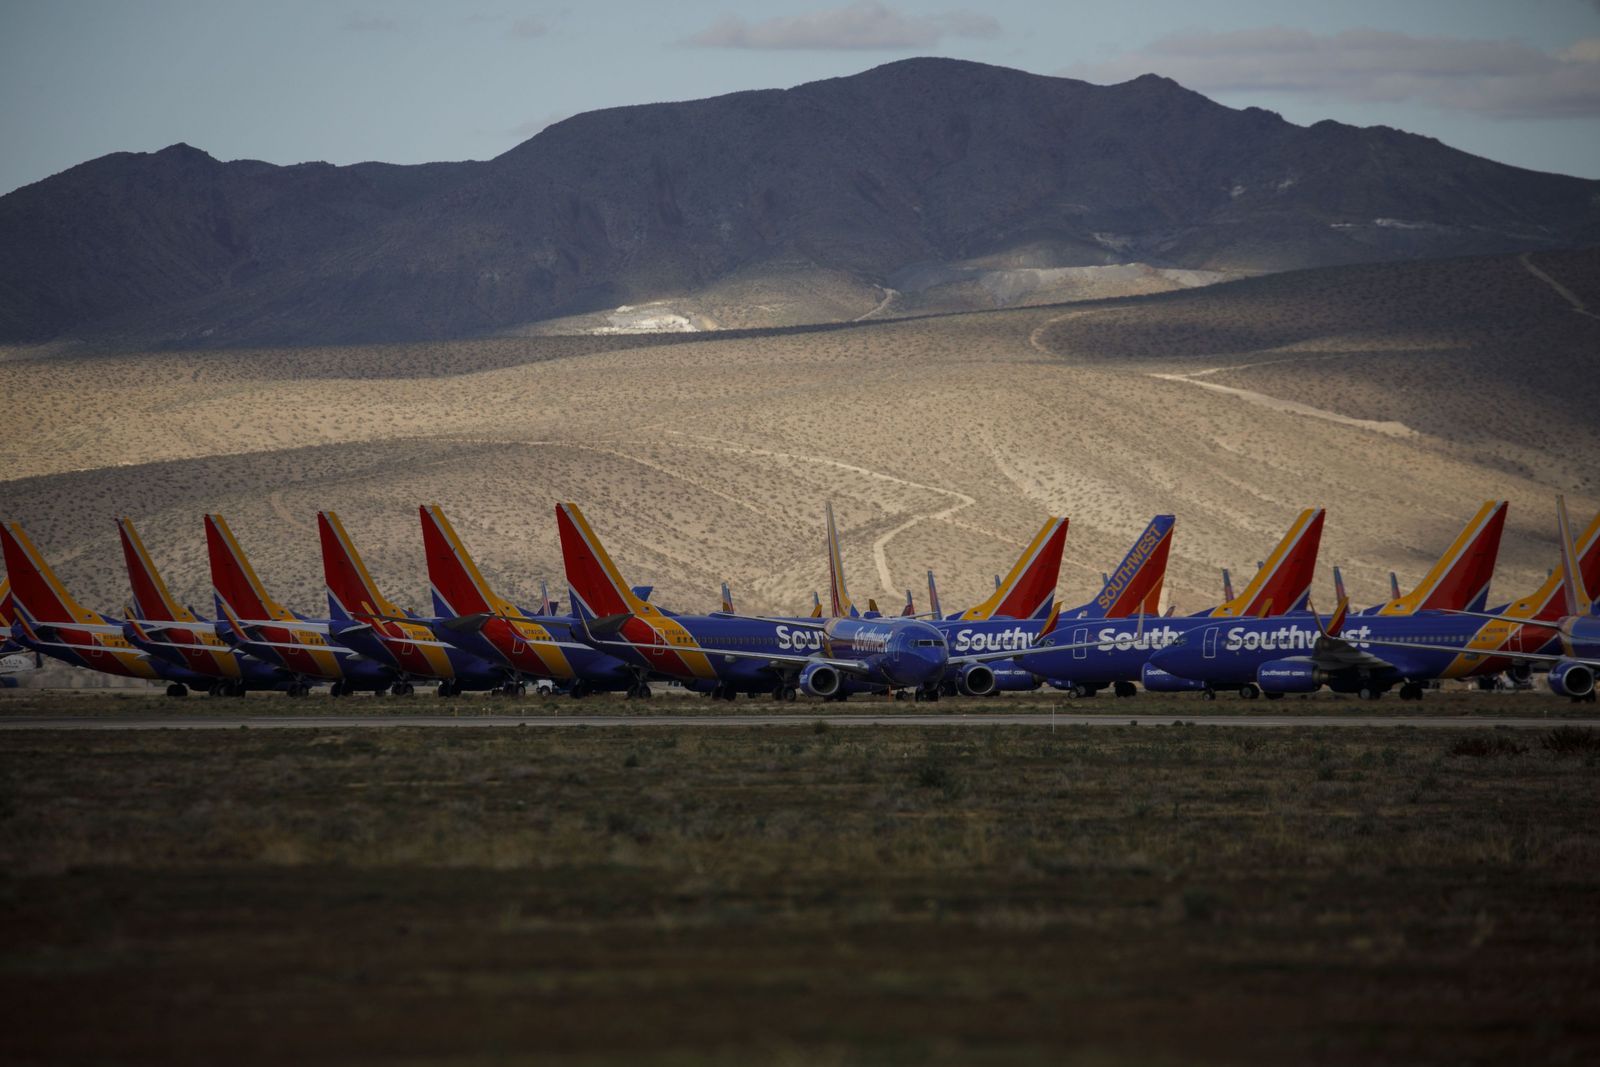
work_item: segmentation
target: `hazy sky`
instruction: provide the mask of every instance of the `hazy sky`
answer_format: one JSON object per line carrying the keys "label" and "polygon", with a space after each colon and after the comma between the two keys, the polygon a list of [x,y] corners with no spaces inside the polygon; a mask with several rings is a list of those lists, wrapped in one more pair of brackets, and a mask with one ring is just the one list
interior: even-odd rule
{"label": "hazy sky", "polygon": [[413,162],[493,157],[560,118],[595,108],[800,84],[915,55],[942,55],[1109,83],[1155,70],[1232,106],[1261,105],[1303,125],[1322,119],[1398,126],[1491,158],[1538,169],[1600,178],[1600,0],[1147,0],[951,0],[841,3],[831,0],[678,0],[674,2],[482,3],[195,0],[0,0],[0,194],[109,151],[151,151],[182,140],[223,159]]}

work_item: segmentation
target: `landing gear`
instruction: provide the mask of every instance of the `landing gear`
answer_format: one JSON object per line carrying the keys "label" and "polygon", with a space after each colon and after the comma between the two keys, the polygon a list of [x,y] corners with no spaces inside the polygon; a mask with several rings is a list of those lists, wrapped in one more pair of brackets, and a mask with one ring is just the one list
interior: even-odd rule
{"label": "landing gear", "polygon": [[1378,700],[1382,694],[1382,690],[1372,686],[1367,685],[1361,687],[1358,692],[1360,698],[1366,700]]}
{"label": "landing gear", "polygon": [[1216,698],[1216,694],[1215,690],[1208,686],[1201,690],[1201,698],[1208,701],[1214,701]]}
{"label": "landing gear", "polygon": [[348,691],[343,681],[334,681],[330,687],[330,696],[336,698],[342,697],[346,695]]}
{"label": "landing gear", "polygon": [[1255,683],[1246,683],[1239,687],[1238,694],[1242,700],[1255,700],[1260,694],[1260,689]]}
{"label": "landing gear", "polygon": [[187,697],[189,691],[186,685],[174,682],[168,685],[166,689],[166,695],[170,698],[180,698]]}
{"label": "landing gear", "polygon": [[779,683],[772,692],[772,696],[775,701],[784,702],[792,702],[796,700],[797,696],[797,689],[784,683]]}
{"label": "landing gear", "polygon": [[310,687],[307,685],[299,682],[295,682],[290,684],[286,691],[287,696],[291,698],[303,698],[309,695]]}
{"label": "landing gear", "polygon": [[921,702],[937,702],[940,698],[940,693],[937,687],[926,689],[919,689],[914,691],[915,694],[913,700]]}
{"label": "landing gear", "polygon": [[640,682],[636,684],[627,691],[626,696],[629,699],[649,699],[651,695],[651,690],[647,683]]}
{"label": "landing gear", "polygon": [[524,696],[526,691],[526,684],[519,681],[508,681],[502,685],[498,691],[500,695],[510,698],[518,698]]}
{"label": "landing gear", "polygon": [[1071,686],[1067,691],[1069,696],[1079,699],[1086,698],[1092,696],[1094,691],[1086,685],[1081,683],[1078,683]]}
{"label": "landing gear", "polygon": [[582,680],[575,680],[568,690],[568,696],[573,699],[580,699],[588,695],[590,691],[588,684]]}
{"label": "landing gear", "polygon": [[410,696],[415,692],[412,683],[401,681],[393,684],[389,692],[395,696]]}
{"label": "landing gear", "polygon": [[1137,688],[1132,682],[1124,681],[1118,681],[1114,683],[1114,693],[1117,698],[1129,698],[1134,697],[1137,693]]}
{"label": "landing gear", "polygon": [[437,688],[437,696],[440,698],[447,698],[459,696],[461,691],[457,684],[451,680],[446,679],[440,682]]}
{"label": "landing gear", "polygon": [[1398,695],[1401,700],[1406,701],[1413,701],[1422,699],[1424,688],[1421,683],[1413,682],[1406,682],[1400,687]]}
{"label": "landing gear", "polygon": [[896,690],[893,694],[893,699],[898,702],[912,699],[912,694],[905,690]]}

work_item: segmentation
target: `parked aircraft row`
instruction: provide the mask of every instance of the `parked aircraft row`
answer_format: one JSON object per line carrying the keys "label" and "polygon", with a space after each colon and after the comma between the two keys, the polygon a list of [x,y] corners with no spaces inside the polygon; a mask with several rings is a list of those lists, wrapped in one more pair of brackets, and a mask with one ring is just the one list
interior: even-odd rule
{"label": "parked aircraft row", "polygon": [[1169,514],[1153,518],[1093,599],[1065,610],[1054,599],[1069,520],[1051,517],[982,604],[944,615],[929,571],[929,613],[917,613],[911,592],[899,616],[859,610],[850,599],[831,506],[826,513],[829,598],[803,617],[741,615],[725,582],[718,609],[704,614],[675,613],[651,601],[651,588],[629,584],[576,503],[555,508],[570,600],[564,614],[544,591],[537,607],[525,608],[493,591],[440,507],[418,509],[433,606],[428,616],[401,609],[380,590],[336,513],[317,515],[329,614],[308,619],[272,599],[222,516],[204,517],[215,609],[208,617],[173,597],[129,518],[116,520],[132,594],[120,616],[94,612],[74,599],[17,522],[0,524],[7,580],[0,584],[0,623],[11,638],[0,652],[27,650],[98,671],[167,683],[171,696],[202,688],[217,696],[276,689],[298,697],[324,684],[335,697],[357,692],[410,694],[418,684],[435,684],[440,697],[493,689],[515,695],[534,682],[578,696],[610,690],[647,698],[652,682],[669,681],[716,698],[764,694],[790,702],[800,693],[828,701],[869,693],[923,700],[1052,686],[1083,697],[1107,689],[1126,697],[1139,691],[1236,692],[1246,700],[1329,688],[1373,698],[1396,688],[1402,699],[1418,699],[1428,684],[1447,678],[1527,677],[1545,667],[1554,693],[1593,701],[1600,633],[1588,590],[1600,588],[1600,514],[1574,539],[1560,504],[1561,566],[1531,595],[1490,609],[1487,598],[1508,507],[1504,501],[1486,502],[1414,590],[1363,610],[1351,610],[1336,568],[1337,610],[1325,617],[1311,608],[1311,584],[1325,516],[1321,508],[1304,510],[1237,596],[1225,570],[1223,602],[1188,616],[1158,610],[1176,521]]}

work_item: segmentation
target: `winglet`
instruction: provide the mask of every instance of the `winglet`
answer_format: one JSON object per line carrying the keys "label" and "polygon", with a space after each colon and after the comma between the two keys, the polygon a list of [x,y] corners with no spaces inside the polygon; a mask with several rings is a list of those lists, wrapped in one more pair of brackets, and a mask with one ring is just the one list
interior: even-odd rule
{"label": "winglet", "polygon": [[1341,595],[1336,609],[1325,625],[1321,616],[1313,610],[1312,614],[1322,634],[1327,637],[1337,637],[1342,630],[1349,611],[1349,601],[1347,597]]}
{"label": "winglet", "polygon": [[914,605],[913,595],[911,590],[907,588],[906,595],[906,601],[901,614],[904,617],[914,617],[916,613]]}
{"label": "winglet", "polygon": [[1557,495],[1558,532],[1560,539],[1560,555],[1563,574],[1563,585],[1567,613],[1572,616],[1590,614],[1593,605],[1586,587],[1571,532],[1564,496]]}
{"label": "winglet", "polygon": [[848,617],[856,614],[847,592],[839,541],[831,502],[827,502],[825,506],[826,522],[826,534],[825,549],[828,559],[830,591],[830,608],[832,617]]}
{"label": "winglet", "polygon": [[1346,599],[1346,590],[1340,569],[1336,564],[1332,569],[1335,592],[1337,601]]}
{"label": "winglet", "polygon": [[725,613],[732,614],[735,610],[730,588],[728,583],[725,581],[721,583],[721,601],[720,610]]}
{"label": "winglet", "polygon": [[997,579],[996,592],[983,603],[968,610],[961,615],[962,620],[979,620],[997,617],[1028,618],[1043,618],[1049,611],[1053,603],[1069,521],[1066,517],[1053,517],[1048,519],[1018,559],[1004,580]]}
{"label": "winglet", "polygon": [[1234,600],[1236,596],[1232,582],[1230,571],[1225,566],[1222,570],[1222,583],[1225,602],[1230,602]]}
{"label": "winglet", "polygon": [[813,607],[809,617],[814,618],[819,618],[823,617],[823,611],[820,600],[819,594],[814,589],[813,594]]}

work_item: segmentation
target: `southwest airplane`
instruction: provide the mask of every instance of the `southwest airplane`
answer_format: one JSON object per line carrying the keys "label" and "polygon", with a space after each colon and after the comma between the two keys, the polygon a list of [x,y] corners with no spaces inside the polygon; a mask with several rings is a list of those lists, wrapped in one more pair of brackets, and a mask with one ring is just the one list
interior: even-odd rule
{"label": "southwest airplane", "polygon": [[[1555,662],[1550,679],[1552,691],[1584,700],[1593,690],[1593,664],[1574,662],[1573,634],[1581,636],[1593,628],[1580,616],[1590,610],[1586,598],[1572,596],[1572,589],[1583,584],[1583,574],[1570,538],[1564,505],[1559,506],[1566,616],[1541,620],[1546,626],[1527,627],[1539,612],[1550,613],[1549,599],[1537,594],[1516,603],[1527,606],[1518,615],[1498,615],[1469,610],[1433,609],[1405,614],[1349,615],[1346,600],[1326,623],[1314,614],[1307,620],[1244,620],[1192,629],[1150,658],[1153,667],[1197,683],[1209,697],[1218,686],[1239,685],[1241,693],[1257,687],[1271,697],[1315,691],[1323,686],[1372,700],[1398,685],[1401,700],[1421,699],[1425,683],[1447,677],[1463,677],[1491,669],[1512,625],[1535,631],[1530,640],[1539,641],[1538,631],[1559,635],[1566,648],[1562,654],[1517,652],[1516,659]],[[1469,579],[1464,587],[1475,590],[1484,584]],[[1485,627],[1484,618],[1499,626]]]}
{"label": "southwest airplane", "polygon": [[1241,594],[1210,610],[1190,616],[1164,617],[1154,614],[1155,602],[1134,592],[1132,603],[1143,609],[1130,617],[1096,619],[1091,615],[1062,624],[1048,653],[1030,649],[1025,669],[1077,697],[1089,696],[1110,685],[1118,697],[1132,697],[1137,691],[1133,683],[1138,679],[1149,691],[1180,691],[1193,687],[1189,681],[1146,668],[1151,651],[1175,641],[1180,634],[1213,618],[1276,615],[1301,610],[1308,599],[1325,516],[1321,508],[1303,510]]}
{"label": "southwest airplane", "polygon": [[565,568],[579,625],[573,631],[586,641],[623,659],[637,674],[630,696],[648,697],[650,678],[673,678],[688,687],[730,700],[738,692],[771,692],[775,698],[792,701],[799,689],[819,698],[833,697],[846,677],[892,689],[913,690],[921,700],[933,694],[952,663],[960,666],[1009,657],[1009,653],[951,658],[944,634],[928,622],[900,617],[867,618],[846,615],[819,622],[732,616],[673,615],[638,597],[625,581],[576,504],[563,502],[556,511]]}
{"label": "southwest airplane", "polygon": [[213,621],[202,618],[172,596],[130,519],[123,517],[116,521],[133,598],[122,624],[123,633],[130,643],[153,658],[191,671],[209,681],[206,687],[212,696],[241,696],[248,690],[288,688],[294,680],[280,668],[244,654],[219,638]]}
{"label": "southwest airplane", "polygon": [[[1041,637],[1040,626],[1027,624],[1052,608],[1068,520],[1052,519],[990,599],[952,619],[934,621],[945,632],[953,653],[1014,651],[1030,647]],[[1141,612],[1157,613],[1175,522],[1172,515],[1157,515],[1134,543],[1118,568],[1106,577],[1104,587],[1089,603],[1059,612],[1060,626],[1068,620],[1125,618]],[[1026,667],[1015,661],[983,665],[996,684],[988,691],[1025,691],[1037,688],[1043,676],[1030,660]],[[946,691],[975,695],[987,695],[972,689],[969,667],[965,675],[946,679]],[[985,672],[975,672],[980,681]]]}
{"label": "southwest airplane", "polygon": [[247,654],[280,667],[291,678],[285,692],[294,697],[306,696],[313,685],[330,682],[330,694],[338,698],[364,689],[379,695],[394,686],[397,694],[409,692],[400,672],[388,663],[375,661],[329,638],[331,620],[308,620],[294,613],[269,596],[221,515],[205,516],[209,561],[219,617],[217,629],[221,637]]}
{"label": "southwest airplane", "polygon": [[318,512],[318,526],[331,619],[330,632],[340,643],[378,663],[386,663],[403,678],[397,684],[402,694],[410,693],[413,680],[437,681],[439,697],[454,697],[468,690],[490,690],[516,683],[514,672],[500,662],[491,662],[440,640],[426,623],[403,612],[380,592],[336,514],[330,511]]}
{"label": "southwest airplane", "polygon": [[428,572],[437,619],[427,621],[436,636],[450,644],[510,670],[515,681],[508,681],[506,692],[521,691],[524,679],[547,679],[577,698],[596,692],[636,689],[636,674],[615,657],[598,651],[572,637],[573,618],[552,615],[553,607],[546,592],[540,614],[529,615],[491,588],[439,505],[426,505],[419,508]]}
{"label": "southwest airplane", "polygon": [[167,694],[176,697],[186,696],[190,686],[208,686],[212,680],[180,666],[154,659],[126,639],[122,624],[81,605],[69,593],[17,522],[0,524],[0,543],[12,588],[15,622],[11,634],[25,648],[75,665],[118,676],[168,682]]}

